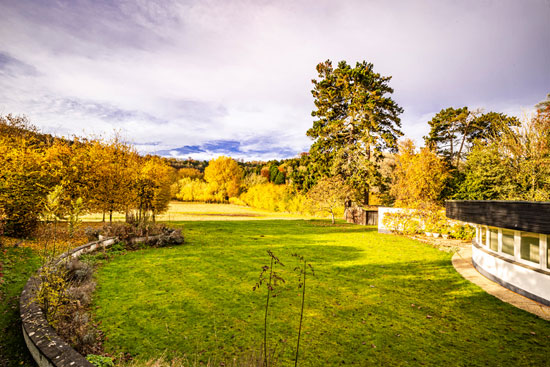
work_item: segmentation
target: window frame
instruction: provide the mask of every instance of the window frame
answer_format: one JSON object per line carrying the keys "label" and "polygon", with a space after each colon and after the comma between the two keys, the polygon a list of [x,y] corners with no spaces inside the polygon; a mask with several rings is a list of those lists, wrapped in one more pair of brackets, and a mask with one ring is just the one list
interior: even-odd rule
{"label": "window frame", "polygon": [[[520,231],[519,236],[517,255],[516,261],[523,264],[533,267],[543,268],[543,266],[541,256],[543,236],[544,236],[544,240],[546,243],[546,235],[535,233],[534,232]],[[525,234],[523,233],[530,234],[537,234],[539,237],[539,262],[536,262],[524,259],[521,256],[521,242],[522,234]]]}

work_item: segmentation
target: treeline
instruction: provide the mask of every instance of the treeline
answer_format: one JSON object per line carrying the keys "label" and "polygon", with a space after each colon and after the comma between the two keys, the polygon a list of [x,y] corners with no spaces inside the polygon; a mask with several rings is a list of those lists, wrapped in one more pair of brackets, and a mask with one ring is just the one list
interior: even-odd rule
{"label": "treeline", "polygon": [[428,203],[440,204],[447,199],[482,200],[513,200],[546,201],[550,200],[550,94],[547,99],[536,105],[535,113],[520,120],[500,113],[472,111],[465,107],[457,109],[453,108],[442,109],[429,123],[431,128],[429,135],[424,137],[425,147],[417,151],[411,141],[404,140],[399,147],[399,152],[394,158],[391,178],[392,182],[390,199],[398,206],[413,207]]}
{"label": "treeline", "polygon": [[103,213],[103,219],[107,216],[111,219],[113,212],[122,212],[142,220],[167,210],[170,198],[170,185],[173,180],[174,170],[159,157],[151,156],[142,157],[128,144],[117,138],[106,141],[98,139],[66,139],[40,133],[25,117],[8,115],[0,118],[0,212],[0,223],[5,235],[25,236],[32,232],[40,220],[56,220],[77,217],[85,213]]}
{"label": "treeline", "polygon": [[403,135],[399,116],[403,111],[391,97],[393,90],[389,85],[391,78],[375,73],[371,63],[362,62],[353,67],[342,61],[335,68],[329,60],[316,66],[320,79],[313,80],[314,88],[312,92],[316,108],[312,113],[315,119],[307,134],[313,141],[310,150],[298,158],[263,163],[245,171],[234,161],[225,157],[226,164],[233,165],[234,190],[220,195],[212,178],[206,176],[210,166],[206,167],[204,177],[199,175],[182,177],[172,188],[173,198],[189,201],[229,201],[272,210],[309,211],[312,206],[332,211],[336,202],[354,202],[364,205],[392,205],[411,208],[422,207],[437,211],[446,199],[550,200],[550,97],[537,105],[535,114],[521,120],[501,113],[472,110],[467,107],[443,109],[429,121],[430,132],[424,139],[425,146],[419,149],[409,140],[399,140]]}
{"label": "treeline", "polygon": [[39,133],[26,119],[9,115],[0,119],[0,220],[8,233],[28,233],[41,217],[70,217],[81,212],[99,212],[109,216],[114,212],[124,212],[141,218],[155,215],[165,210],[171,197],[182,201],[231,202],[276,211],[307,212],[322,210],[334,214],[342,210],[344,202],[366,205],[392,205],[413,208],[425,207],[440,208],[446,199],[550,200],[550,97],[537,105],[535,114],[522,120],[499,113],[451,107],[443,109],[429,121],[430,132],[424,139],[425,146],[419,149],[410,141],[402,139],[400,114],[404,111],[392,98],[391,78],[375,73],[372,63],[360,62],[353,67],[342,60],[336,67],[328,60],[317,65],[318,79],[313,81],[314,121],[307,134],[312,140],[311,148],[297,158],[264,162],[244,162],[222,157],[208,161],[182,160],[149,156],[141,158],[132,147],[118,139],[107,141],[88,139],[62,139]]}

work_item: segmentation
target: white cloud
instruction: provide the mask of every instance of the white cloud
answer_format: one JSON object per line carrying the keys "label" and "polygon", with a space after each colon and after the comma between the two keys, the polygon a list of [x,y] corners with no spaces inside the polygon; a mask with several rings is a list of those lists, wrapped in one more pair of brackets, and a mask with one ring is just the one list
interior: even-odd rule
{"label": "white cloud", "polygon": [[0,52],[34,68],[35,73],[4,74],[0,58],[0,113],[25,113],[35,123],[46,130],[63,134],[88,132],[108,134],[119,128],[142,149],[163,150],[221,140],[254,141],[262,142],[269,136],[274,159],[282,152],[307,150],[310,140],[304,135],[312,123],[311,79],[315,77],[315,64],[324,60],[371,61],[382,75],[393,75],[394,98],[406,109],[402,119],[404,132],[420,143],[427,132],[427,121],[442,108],[467,105],[505,112],[531,106],[546,96],[550,82],[550,25],[550,7],[548,1],[410,1],[284,1],[280,2],[226,1],[169,2],[126,1],[109,5],[93,2],[58,2],[54,5],[13,1],[0,4]]}

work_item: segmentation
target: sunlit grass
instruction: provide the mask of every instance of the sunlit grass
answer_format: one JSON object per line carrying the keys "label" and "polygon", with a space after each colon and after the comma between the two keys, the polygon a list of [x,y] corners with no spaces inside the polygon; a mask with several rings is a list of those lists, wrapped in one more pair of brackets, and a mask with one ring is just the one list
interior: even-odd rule
{"label": "sunlit grass", "polygon": [[[308,218],[306,216],[288,213],[273,212],[249,207],[231,204],[218,204],[194,203],[175,201],[171,201],[170,206],[167,212],[157,216],[157,220],[169,222],[174,221],[199,221],[222,220],[232,221],[233,220],[255,220],[278,219],[291,219]],[[83,221],[100,221],[104,218],[101,213],[82,216]],[[113,220],[118,221],[124,221],[126,216],[122,213],[113,213]],[[108,222],[109,218],[107,213],[106,219]]]}
{"label": "sunlit grass", "polygon": [[277,347],[284,365],[289,365],[293,354],[299,318],[300,293],[293,268],[297,265],[292,253],[304,255],[315,267],[316,277],[309,277],[308,284],[300,366],[340,365],[405,365],[498,366],[547,365],[550,336],[550,323],[500,301],[462,278],[452,267],[449,254],[405,237],[378,234],[375,229],[341,223],[332,227],[325,221],[267,221],[229,221],[176,223],[184,229],[186,243],[182,246],[133,252],[116,258],[98,271],[99,287],[96,294],[96,318],[107,335],[106,348],[112,353],[129,352],[139,360],[160,356],[193,356],[205,361],[228,359],[261,349],[265,290],[252,291],[262,266],[268,263],[267,249],[271,249],[285,265],[282,276],[287,280],[279,296],[273,299],[269,317],[270,348]]}

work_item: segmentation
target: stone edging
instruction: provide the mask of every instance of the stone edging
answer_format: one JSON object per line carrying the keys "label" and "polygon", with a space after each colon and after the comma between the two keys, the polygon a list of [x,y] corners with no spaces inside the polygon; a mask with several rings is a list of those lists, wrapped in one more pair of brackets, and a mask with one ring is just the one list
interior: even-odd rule
{"label": "stone edging", "polygon": [[[20,314],[22,322],[22,329],[25,342],[31,354],[39,367],[95,367],[60,337],[59,337],[54,329],[49,325],[43,312],[36,302],[36,293],[40,286],[40,278],[36,275],[28,280],[22,292],[20,299]],[[99,248],[105,248],[115,243],[115,238],[110,238],[96,241],[78,247],[62,255],[56,259],[55,264],[59,264],[64,259],[68,257],[77,258],[82,254],[94,251]]]}

